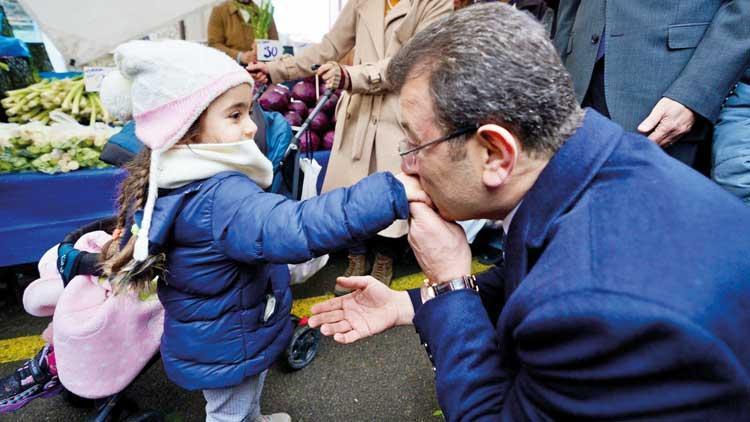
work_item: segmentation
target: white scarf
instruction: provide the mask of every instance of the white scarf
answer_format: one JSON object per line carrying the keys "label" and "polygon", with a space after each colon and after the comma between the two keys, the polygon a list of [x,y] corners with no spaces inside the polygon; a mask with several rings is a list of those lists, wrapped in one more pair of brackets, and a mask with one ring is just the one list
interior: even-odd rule
{"label": "white scarf", "polygon": [[272,164],[258,148],[253,139],[234,143],[224,143],[177,145],[162,153],[159,161],[157,179],[157,186],[161,188],[172,189],[184,186],[194,181],[206,179],[225,171],[237,171],[243,173],[261,187],[265,189],[271,185],[273,177]]}

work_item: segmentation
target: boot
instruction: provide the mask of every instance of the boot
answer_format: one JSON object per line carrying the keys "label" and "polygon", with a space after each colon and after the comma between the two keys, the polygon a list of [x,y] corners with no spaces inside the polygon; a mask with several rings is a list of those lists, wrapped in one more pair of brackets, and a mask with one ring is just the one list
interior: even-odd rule
{"label": "boot", "polygon": [[379,253],[376,253],[375,259],[372,270],[371,275],[372,276],[387,286],[390,286],[393,275],[393,258],[387,256]]}
{"label": "boot", "polygon": [[[343,277],[362,276],[367,275],[368,272],[366,255],[348,255],[348,259],[349,263],[347,268],[342,276]],[[334,291],[335,296],[339,296],[346,295],[352,291],[336,284]]]}

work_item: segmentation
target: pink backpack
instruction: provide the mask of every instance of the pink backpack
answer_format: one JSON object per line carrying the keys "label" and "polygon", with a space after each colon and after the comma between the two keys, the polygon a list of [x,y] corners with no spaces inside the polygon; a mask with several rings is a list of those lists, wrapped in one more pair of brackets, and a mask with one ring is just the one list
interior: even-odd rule
{"label": "pink backpack", "polygon": [[[59,378],[66,389],[82,397],[91,398],[105,397],[119,392],[132,382],[158,350],[163,330],[164,311],[155,293],[138,295],[132,292],[122,292],[115,295],[107,281],[96,276],[77,276],[63,289],[62,280],[56,270],[57,245],[44,254],[39,263],[40,278],[31,284],[24,293],[24,308],[31,314],[37,316],[48,316],[53,314],[53,338]],[[76,242],[75,248],[89,252],[97,252],[112,237],[103,231],[86,233]]]}

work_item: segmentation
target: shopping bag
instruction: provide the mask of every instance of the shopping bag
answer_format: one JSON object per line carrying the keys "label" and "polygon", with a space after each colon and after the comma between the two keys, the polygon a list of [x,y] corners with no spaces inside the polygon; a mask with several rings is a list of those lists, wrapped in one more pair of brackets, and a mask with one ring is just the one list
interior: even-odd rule
{"label": "shopping bag", "polygon": [[[303,180],[301,192],[301,200],[305,200],[317,196],[316,183],[322,168],[318,162],[313,159],[307,158],[300,158],[300,169],[303,174]],[[291,284],[301,284],[310,278],[326,265],[330,256],[326,254],[303,263],[297,264],[290,264],[289,267],[291,278]]]}

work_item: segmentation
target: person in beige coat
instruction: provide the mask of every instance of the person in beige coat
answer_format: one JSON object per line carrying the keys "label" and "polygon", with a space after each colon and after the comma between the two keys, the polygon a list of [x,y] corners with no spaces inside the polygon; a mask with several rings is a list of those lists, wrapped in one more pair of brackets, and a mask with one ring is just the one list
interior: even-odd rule
{"label": "person in beige coat", "polygon": [[[400,172],[400,158],[398,154],[398,143],[407,136],[398,121],[398,95],[387,90],[386,69],[390,59],[407,41],[423,28],[453,11],[453,0],[348,0],[333,26],[320,43],[310,46],[296,56],[282,58],[276,62],[252,64],[247,67],[259,82],[280,82],[303,78],[314,74],[310,67],[314,64],[324,64],[317,72],[325,81],[328,88],[345,88],[344,92],[337,106],[336,115],[335,139],[323,187],[324,191],[351,185],[372,173],[380,171]],[[375,242],[375,257],[371,275],[389,285],[392,273],[394,242],[387,239],[399,239],[408,232],[407,221],[398,221],[380,233]],[[344,276],[367,275],[366,247],[359,247],[350,250],[348,267]],[[350,67],[338,63],[351,49],[355,49],[353,63]],[[349,291],[337,285],[335,292],[343,295]]]}

